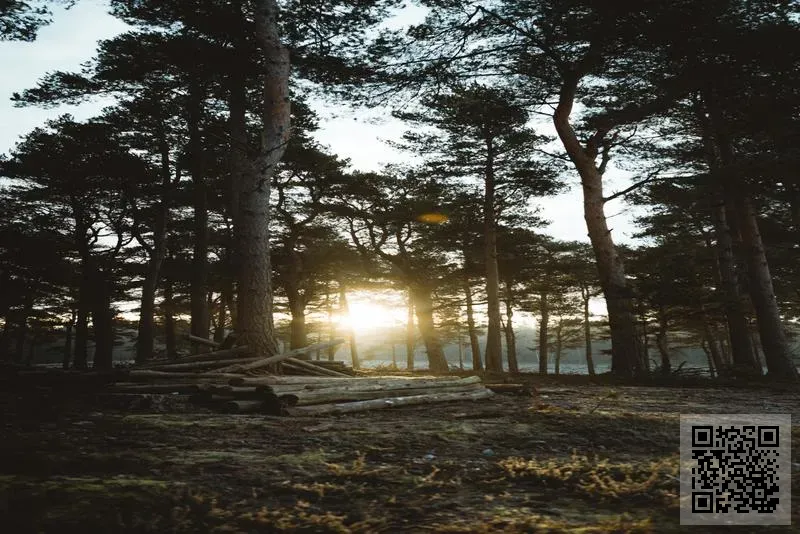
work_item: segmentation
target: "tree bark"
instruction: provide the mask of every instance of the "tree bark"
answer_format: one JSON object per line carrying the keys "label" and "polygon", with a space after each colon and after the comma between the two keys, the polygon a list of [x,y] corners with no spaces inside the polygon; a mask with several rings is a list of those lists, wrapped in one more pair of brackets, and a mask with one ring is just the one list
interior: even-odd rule
{"label": "tree bark", "polygon": [[668,349],[667,336],[667,332],[668,326],[666,313],[662,305],[659,308],[659,330],[656,336],[656,343],[661,359],[661,373],[667,375],[671,373],[671,362]]}
{"label": "tree bark", "polygon": [[497,257],[497,232],[495,216],[495,203],[494,148],[491,139],[487,139],[487,155],[485,163],[484,184],[485,189],[484,204],[484,254],[486,274],[487,312],[488,319],[485,356],[487,371],[498,372],[503,372],[502,355],[500,306],[499,295],[499,271]]}
{"label": "tree bark", "polygon": [[[259,0],[255,6],[255,38],[263,55],[262,128],[260,149],[256,160],[248,163],[246,126],[244,109],[231,109],[233,155],[240,160],[239,168],[247,170],[236,179],[233,186],[238,204],[234,217],[236,260],[238,264],[237,289],[237,337],[240,344],[249,346],[253,354],[263,356],[276,354],[277,347],[274,333],[270,246],[270,203],[271,179],[285,151],[290,133],[289,77],[290,67],[288,51],[280,41],[278,20],[279,10],[277,0]],[[245,103],[244,85],[231,87],[232,99]]]}
{"label": "tree bark", "polygon": [[590,320],[589,308],[589,304],[591,296],[588,288],[581,287],[581,294],[583,302],[583,323],[584,331],[585,353],[588,372],[590,376],[595,376],[595,370],[592,351],[592,344]]}
{"label": "tree bark", "polygon": [[482,371],[483,367],[481,353],[477,331],[474,318],[474,309],[472,291],[468,278],[465,277],[464,285],[464,289],[466,301],[466,309],[468,332],[470,343],[472,358],[472,368],[476,371]]}
{"label": "tree bark", "polygon": [[774,380],[795,382],[800,381],[800,376],[794,363],[774,291],[768,264],[754,209],[750,200],[746,197],[742,187],[738,187],[736,205],[747,265],[751,300],[755,309],[759,336],[769,376]]}
{"label": "tree bark", "polygon": [[162,306],[164,325],[164,333],[167,358],[172,359],[177,359],[177,354],[176,333],[174,313],[173,286],[173,281],[168,276],[164,282]]}
{"label": "tree bark", "polygon": [[584,200],[584,215],[597,264],[600,284],[607,304],[612,345],[612,372],[621,376],[632,376],[640,371],[637,364],[641,361],[641,349],[636,326],[636,317],[633,304],[633,293],[627,281],[622,261],[611,236],[604,211],[603,176],[595,161],[597,154],[597,140],[602,138],[605,132],[597,132],[586,148],[582,146],[570,124],[570,118],[579,80],[583,73],[569,72],[564,75],[558,105],[553,116],[555,127],[569,157],[580,175]]}
{"label": "tree bark", "polygon": [[449,371],[449,367],[446,360],[440,340],[436,331],[433,316],[433,301],[431,295],[430,289],[418,284],[411,284],[411,291],[418,324],[422,339],[425,345],[430,371],[434,373],[445,373]]}
{"label": "tree bark", "polygon": [[539,372],[542,376],[548,374],[548,333],[549,309],[548,294],[543,290],[540,295],[540,311],[539,334]]}
{"label": "tree bark", "polygon": [[33,309],[33,290],[29,289],[25,294],[23,308],[21,311],[18,322],[16,347],[14,361],[21,364],[25,358],[25,345],[28,337],[29,325],[29,320],[31,317]]}
{"label": "tree bark", "polygon": [[514,373],[519,373],[519,369],[517,357],[515,334],[513,328],[513,296],[512,283],[508,280],[505,281],[505,296],[506,318],[505,332],[507,357],[509,368],[509,372]]}

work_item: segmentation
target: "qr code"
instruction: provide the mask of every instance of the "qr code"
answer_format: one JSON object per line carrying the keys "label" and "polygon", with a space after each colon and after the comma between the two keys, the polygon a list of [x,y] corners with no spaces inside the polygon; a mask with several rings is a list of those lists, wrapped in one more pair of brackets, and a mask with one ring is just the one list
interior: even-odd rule
{"label": "qr code", "polygon": [[791,416],[759,415],[697,415],[693,416],[681,416],[681,498],[681,524],[787,524],[790,494],[790,452]]}

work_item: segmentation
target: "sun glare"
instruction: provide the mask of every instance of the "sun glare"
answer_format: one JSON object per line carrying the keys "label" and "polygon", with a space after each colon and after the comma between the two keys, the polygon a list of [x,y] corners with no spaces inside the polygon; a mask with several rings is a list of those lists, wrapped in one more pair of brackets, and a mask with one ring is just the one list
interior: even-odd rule
{"label": "sun glare", "polygon": [[349,316],[339,317],[337,322],[341,325],[351,327],[357,331],[368,331],[372,329],[400,326],[406,323],[406,309],[400,301],[396,306],[389,303],[377,302],[367,294],[350,297],[349,302]]}

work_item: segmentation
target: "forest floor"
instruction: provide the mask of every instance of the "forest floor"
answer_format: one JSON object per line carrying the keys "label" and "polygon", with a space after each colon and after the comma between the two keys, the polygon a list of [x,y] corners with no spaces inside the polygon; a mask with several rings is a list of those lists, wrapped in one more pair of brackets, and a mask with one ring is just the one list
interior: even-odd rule
{"label": "forest floor", "polygon": [[[0,530],[11,533],[40,532],[178,533],[201,532],[600,532],[680,532],[678,513],[679,413],[793,413],[793,458],[800,459],[800,392],[757,389],[611,386],[530,378],[540,392],[534,398],[497,395],[481,402],[408,407],[332,417],[307,418],[197,413],[131,413],[63,404],[60,409],[5,396],[0,417]],[[764,531],[796,532],[800,523],[800,474],[795,463],[793,473],[793,527],[774,527]],[[689,532],[714,532],[713,528],[685,527]]]}

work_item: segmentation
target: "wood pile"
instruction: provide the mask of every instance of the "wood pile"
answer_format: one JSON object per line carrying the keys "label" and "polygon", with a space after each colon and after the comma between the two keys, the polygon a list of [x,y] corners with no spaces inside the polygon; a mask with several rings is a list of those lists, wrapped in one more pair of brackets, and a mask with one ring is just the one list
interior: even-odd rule
{"label": "wood pile", "polygon": [[[260,413],[276,415],[318,415],[348,413],[392,407],[454,401],[484,399],[494,393],[482,385],[479,377],[353,377],[354,372],[342,363],[319,360],[303,360],[295,357],[324,350],[344,342],[338,339],[268,357],[244,357],[247,349],[240,347],[220,347],[217,343],[193,337],[194,342],[220,349],[175,360],[154,362],[134,367],[124,373],[124,378],[105,388],[107,394],[127,397],[180,396],[189,402],[225,413]],[[276,363],[281,363],[282,376],[267,374]]]}

